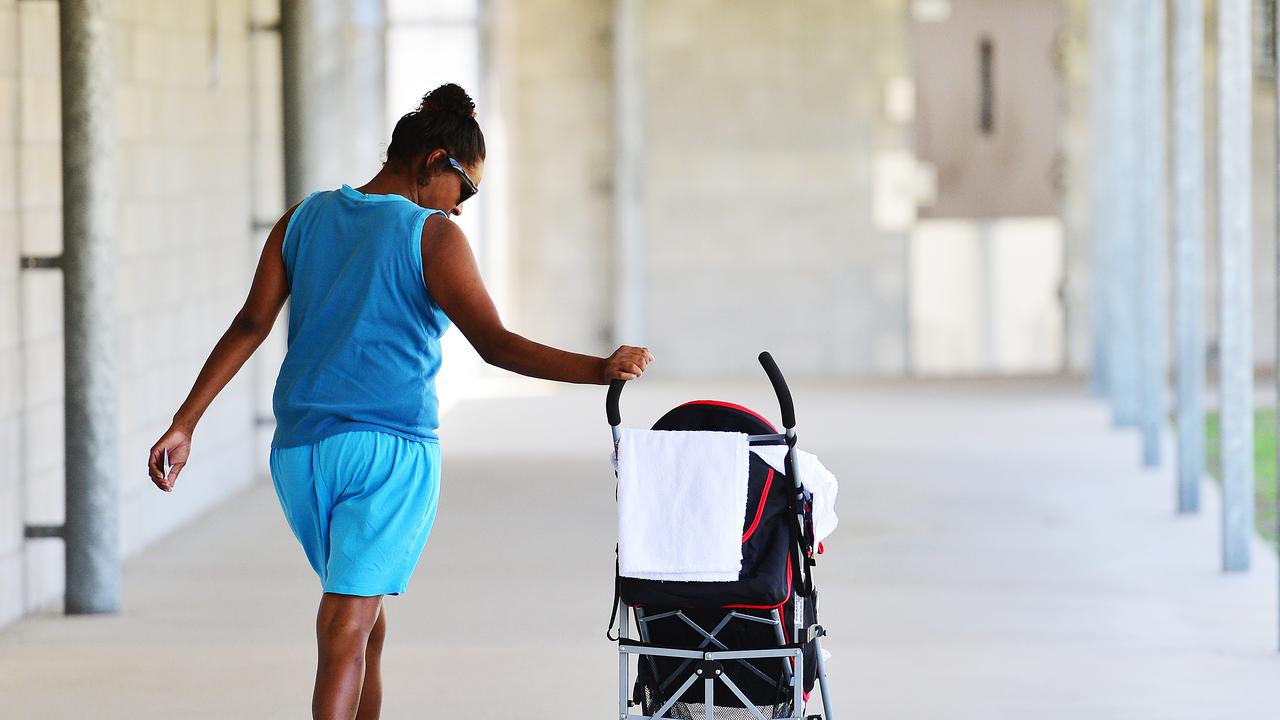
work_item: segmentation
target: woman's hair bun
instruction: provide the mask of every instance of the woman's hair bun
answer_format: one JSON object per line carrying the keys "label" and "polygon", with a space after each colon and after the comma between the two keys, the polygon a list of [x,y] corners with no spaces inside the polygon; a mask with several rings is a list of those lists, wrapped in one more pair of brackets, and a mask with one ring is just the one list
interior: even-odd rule
{"label": "woman's hair bun", "polygon": [[424,95],[418,108],[402,116],[395,126],[387,152],[387,158],[403,164],[411,163],[420,156],[442,148],[460,163],[472,163],[483,161],[486,153],[483,134],[476,119],[475,105],[464,89],[457,84],[447,83]]}
{"label": "woman's hair bun", "polygon": [[445,113],[457,115],[466,118],[475,118],[475,104],[463,88],[453,83],[448,83],[440,86],[424,95],[418,109],[419,113]]}

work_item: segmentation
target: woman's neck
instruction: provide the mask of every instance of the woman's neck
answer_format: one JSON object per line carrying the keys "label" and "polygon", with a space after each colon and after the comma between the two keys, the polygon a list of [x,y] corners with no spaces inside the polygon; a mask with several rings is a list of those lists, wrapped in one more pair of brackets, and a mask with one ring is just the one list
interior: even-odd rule
{"label": "woman's neck", "polygon": [[374,177],[363,185],[354,189],[365,194],[374,194],[399,195],[415,203],[416,199],[413,195],[414,184],[408,181],[400,174],[390,170],[385,164]]}

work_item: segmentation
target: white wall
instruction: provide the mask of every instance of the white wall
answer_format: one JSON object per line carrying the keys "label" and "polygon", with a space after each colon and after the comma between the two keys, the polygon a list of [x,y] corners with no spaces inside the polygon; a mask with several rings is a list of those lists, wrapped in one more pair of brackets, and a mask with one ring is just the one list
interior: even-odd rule
{"label": "white wall", "polygon": [[1057,291],[1062,277],[1063,245],[1061,222],[1055,217],[1028,217],[987,220],[921,220],[912,231],[910,320],[913,374],[934,376],[1054,374],[1062,368],[1063,314]]}

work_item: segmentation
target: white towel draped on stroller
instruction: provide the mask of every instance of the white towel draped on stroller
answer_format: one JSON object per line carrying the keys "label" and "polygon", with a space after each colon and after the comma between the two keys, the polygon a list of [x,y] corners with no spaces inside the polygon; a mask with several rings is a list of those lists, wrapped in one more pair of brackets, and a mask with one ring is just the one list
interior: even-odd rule
{"label": "white towel draped on stroller", "polygon": [[[741,529],[746,509],[748,477],[748,437],[745,433],[716,431],[670,431],[621,428],[614,468],[618,474],[619,574],[640,579],[730,582],[738,579],[742,560]],[[796,449],[794,460],[801,483],[812,497],[815,542],[822,542],[839,524],[834,508],[839,487],[836,478],[813,454]],[[776,471],[784,472],[785,445],[749,447]]]}
{"label": "white towel draped on stroller", "polygon": [[[796,472],[804,489],[811,494],[812,499],[815,542],[822,542],[838,525],[835,507],[839,486],[837,479],[812,453],[796,449],[795,454]],[[750,449],[776,470],[785,473],[784,460],[787,448],[783,446],[755,446]]]}
{"label": "white towel draped on stroller", "polygon": [[621,576],[655,580],[730,582],[738,580],[742,562],[742,530],[747,502],[748,474],[748,446],[746,433],[707,431],[659,431],[622,428],[617,449],[618,491],[619,572]]}

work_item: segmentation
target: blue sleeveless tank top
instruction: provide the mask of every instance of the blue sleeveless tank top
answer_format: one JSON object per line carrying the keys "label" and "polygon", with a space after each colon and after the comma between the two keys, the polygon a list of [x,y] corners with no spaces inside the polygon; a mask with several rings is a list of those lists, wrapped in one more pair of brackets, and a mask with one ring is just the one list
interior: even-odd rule
{"label": "blue sleeveless tank top", "polygon": [[422,229],[427,216],[443,211],[423,208],[398,195],[364,194],[344,184],[339,190],[313,192],[296,208],[287,226],[282,250],[291,293],[287,351],[274,387],[273,404],[276,425],[271,448],[309,444],[339,433],[357,430],[381,431],[420,442],[437,442],[438,408],[434,380],[441,363],[440,339],[450,323],[424,283],[421,250]]}

